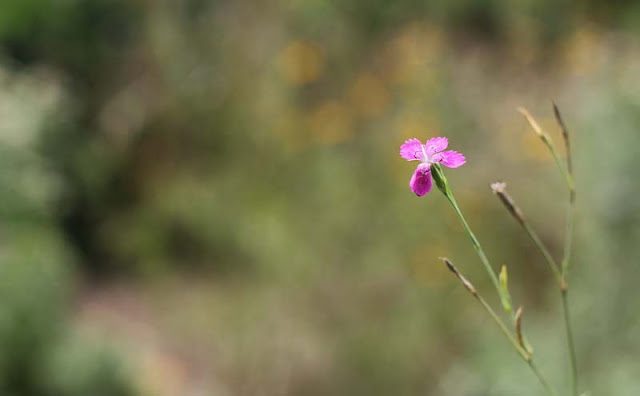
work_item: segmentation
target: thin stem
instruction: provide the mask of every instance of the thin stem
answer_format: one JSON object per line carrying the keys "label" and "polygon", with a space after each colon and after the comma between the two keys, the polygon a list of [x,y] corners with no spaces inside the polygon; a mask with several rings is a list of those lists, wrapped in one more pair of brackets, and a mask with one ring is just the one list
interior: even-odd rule
{"label": "thin stem", "polygon": [[526,350],[525,344],[517,339],[509,330],[501,319],[491,307],[482,297],[475,288],[458,270],[448,258],[441,258],[450,270],[457,276],[464,286],[484,308],[519,355],[528,365],[532,370],[542,385],[550,396],[556,396],[557,394],[538,370],[534,364],[532,354]]}
{"label": "thin stem", "polygon": [[531,355],[520,345],[516,339],[510,332],[507,327],[504,323],[490,306],[483,298],[476,294],[475,296],[481,304],[489,314],[505,336],[510,342],[513,346],[516,351],[525,361],[529,362],[531,359]]}
{"label": "thin stem", "polygon": [[538,248],[544,257],[560,286],[563,290],[566,286],[565,281],[557,263],[553,258],[544,244],[540,239],[537,234],[529,224],[525,219],[522,224],[524,229]]}
{"label": "thin stem", "polygon": [[506,302],[510,308],[511,304],[511,300],[509,295],[505,293],[501,287],[497,276],[476,236],[471,229],[458,206],[453,194],[449,191],[449,193],[445,195],[453,207],[462,224],[470,238],[475,249],[492,282],[503,302],[503,306]]}
{"label": "thin stem", "polygon": [[[517,324],[515,313],[512,308],[512,303],[510,294],[507,288],[501,286],[499,281],[484,251],[477,238],[471,229],[458,206],[450,189],[448,189],[445,195],[452,205],[456,213],[460,219],[464,227],[471,239],[475,248],[497,291],[504,309],[510,316],[511,321],[514,326]],[[524,344],[527,350],[531,350],[527,337],[523,335]],[[558,265],[552,264],[553,269]]]}
{"label": "thin stem", "polygon": [[571,374],[572,392],[574,396],[578,396],[578,379],[577,362],[574,342],[572,329],[570,320],[570,316],[568,300],[568,290],[564,290],[562,293],[563,308],[568,348],[570,359]]}
{"label": "thin stem", "polygon": [[[557,152],[551,139],[527,110],[523,108],[516,109],[525,117],[536,134],[543,142],[546,145],[553,156],[555,161],[565,180],[570,191],[573,191],[573,187],[574,185],[572,175],[572,163],[570,154],[567,155],[567,168],[564,164]],[[556,119],[561,127],[566,148],[568,153],[570,146],[568,132],[557,108],[554,103],[554,111]]]}
{"label": "thin stem", "polygon": [[[572,391],[572,395],[578,396],[578,379],[577,358],[571,323],[570,316],[568,298],[568,287],[562,289],[562,294],[564,317],[567,339],[567,345],[570,363]],[[573,221],[575,209],[575,191],[571,190],[570,194],[566,224],[565,246],[561,270],[563,279],[566,279],[568,271],[571,253],[573,234]]]}
{"label": "thin stem", "polygon": [[564,251],[562,263],[561,267],[561,271],[563,278],[566,278],[567,276],[572,250],[573,231],[574,225],[575,201],[575,190],[571,190],[570,193],[569,202],[567,208],[566,226]]}
{"label": "thin stem", "polygon": [[546,380],[532,360],[531,359],[528,363],[534,373],[545,389],[549,395],[556,396],[557,394],[553,388],[551,386]]}
{"label": "thin stem", "polygon": [[[457,203],[442,171],[438,165],[432,168],[434,178],[437,186],[450,202],[472,241],[474,247],[493,283],[502,301],[502,305],[509,314],[516,327],[518,320],[515,314],[511,308],[511,298],[507,289],[500,286],[499,280],[477,238],[468,224]],[[484,307],[519,354],[528,364],[533,369],[534,373],[550,396],[556,396],[557,394],[537,369],[533,363],[531,353],[527,351],[527,342],[524,336],[522,346],[514,337],[500,318],[484,299],[478,294],[470,283],[457,271],[453,265],[448,263],[449,268],[456,273],[463,283]]]}
{"label": "thin stem", "polygon": [[[563,120],[557,105],[553,103],[554,114],[557,122],[561,129],[566,153],[566,168],[559,163],[558,164],[559,169],[565,174],[569,190],[569,199],[567,212],[565,242],[563,258],[561,268],[562,277],[566,280],[571,256],[574,224],[576,191],[573,182],[573,165],[570,140],[568,130]],[[578,379],[577,360],[575,346],[571,324],[568,299],[568,288],[562,290],[563,307],[565,324],[567,336],[567,345],[570,361],[572,392],[574,396],[578,396]]]}
{"label": "thin stem", "polygon": [[[572,330],[570,322],[570,316],[568,302],[568,286],[565,280],[565,269],[568,262],[568,253],[571,248],[571,242],[565,243],[565,254],[561,272],[558,271],[557,264],[544,245],[537,236],[535,232],[525,221],[523,225],[528,234],[542,253],[548,263],[559,280],[563,305],[563,314],[567,338],[567,345],[570,362],[571,379],[572,389],[572,395],[577,396],[577,360],[576,356]],[[566,236],[567,240],[571,239],[572,220],[568,220],[573,216],[569,216],[567,221],[569,234]]]}
{"label": "thin stem", "polygon": [[[540,137],[551,153],[559,170],[563,176],[567,185],[569,192],[569,200],[567,213],[564,252],[560,270],[562,283],[561,288],[565,326],[567,335],[567,347],[569,356],[570,364],[572,391],[572,395],[578,396],[578,380],[577,361],[570,319],[568,300],[568,286],[566,280],[570,260],[573,235],[573,227],[575,207],[575,190],[573,172],[573,167],[569,134],[558,108],[554,102],[553,106],[555,118],[561,129],[566,153],[566,165],[561,159],[556,150],[554,145],[548,135],[544,133],[533,117],[524,109],[518,109],[528,121],[536,134]],[[548,255],[544,253],[546,249],[542,243],[536,243],[549,262]]]}
{"label": "thin stem", "polygon": [[554,144],[552,142],[549,137],[543,134],[543,141],[548,148],[554,158],[557,166],[564,178],[568,188],[571,193],[574,189],[574,185],[573,178],[571,174],[558,154]]}
{"label": "thin stem", "polygon": [[532,355],[526,351],[523,347],[510,332],[504,323],[495,312],[483,298],[476,293],[475,296],[501,330],[504,335],[511,343],[516,351],[532,370],[539,381],[550,396],[556,396],[558,395],[534,364]]}

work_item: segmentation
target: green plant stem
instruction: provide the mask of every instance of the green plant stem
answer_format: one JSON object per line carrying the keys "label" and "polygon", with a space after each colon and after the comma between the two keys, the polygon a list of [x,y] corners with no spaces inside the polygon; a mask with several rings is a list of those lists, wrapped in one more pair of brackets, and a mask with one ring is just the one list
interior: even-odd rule
{"label": "green plant stem", "polygon": [[[567,346],[570,364],[572,391],[572,396],[578,396],[578,380],[577,361],[574,341],[570,318],[568,299],[568,285],[566,281],[571,255],[576,192],[574,183],[571,147],[568,129],[563,121],[558,108],[554,102],[553,106],[555,118],[561,129],[566,151],[566,166],[560,157],[554,145],[548,135],[542,131],[531,115],[525,110],[523,113],[536,133],[540,136],[552,155],[560,172],[564,177],[569,193],[569,200],[567,213],[564,252],[560,270],[562,282],[561,285],[565,326],[567,335]],[[536,243],[547,259],[552,256],[545,254],[546,249],[542,243]]]}
{"label": "green plant stem", "polygon": [[555,396],[556,393],[533,363],[533,355],[526,346],[522,337],[519,317],[522,311],[520,308],[516,314],[517,319],[516,332],[516,337],[512,334],[504,323],[491,307],[481,296],[476,289],[459,271],[449,259],[443,257],[441,259],[447,266],[450,271],[454,273],[464,286],[484,308],[522,359],[527,363],[534,373],[545,389],[551,396]]}
{"label": "green plant stem", "polygon": [[567,211],[564,252],[561,267],[561,272],[563,280],[565,280],[565,287],[561,290],[562,296],[565,325],[567,336],[567,345],[570,363],[572,391],[572,395],[578,396],[578,380],[577,359],[570,317],[568,297],[568,286],[566,286],[566,282],[572,250],[573,230],[574,226],[575,206],[576,191],[575,190],[572,157],[570,139],[569,133],[558,108],[554,102],[553,107],[556,120],[561,129],[565,146],[566,160],[566,167],[562,162],[553,145],[549,147],[560,171],[564,175],[569,192],[569,199]]}
{"label": "green plant stem", "polygon": [[499,280],[484,251],[477,238],[469,226],[456,201],[452,193],[450,191],[445,195],[459,218],[471,240],[474,247],[482,263],[502,301],[503,306],[511,307],[511,297],[501,288]]}
{"label": "green plant stem", "polygon": [[473,289],[471,289],[472,294],[480,303],[500,329],[504,335],[512,345],[516,351],[532,370],[536,377],[549,395],[552,396],[556,396],[558,395],[534,364],[532,354],[527,351],[524,346],[520,344],[497,314],[485,300]]}
{"label": "green plant stem", "polygon": [[476,294],[475,296],[489,314],[493,320],[498,326],[504,335],[511,344],[518,354],[528,363],[531,359],[531,355],[520,345],[516,339],[493,309],[483,298]]}
{"label": "green plant stem", "polygon": [[571,379],[572,389],[572,395],[577,396],[577,391],[578,385],[577,378],[577,361],[570,318],[568,302],[568,285],[566,281],[567,270],[571,253],[571,244],[573,229],[573,218],[575,194],[572,191],[570,199],[567,220],[567,226],[565,238],[564,256],[560,268],[557,263],[523,215],[519,219],[523,227],[545,259],[557,280],[560,287],[563,304],[563,315],[567,337],[567,345],[570,362]]}
{"label": "green plant stem", "polygon": [[527,221],[523,219],[522,224],[527,233],[541,252],[559,283],[562,298],[563,314],[565,325],[567,340],[567,347],[570,363],[571,383],[572,395],[577,396],[578,392],[577,360],[573,335],[570,319],[570,314],[568,302],[568,286],[566,279],[571,254],[573,227],[575,193],[570,185],[570,196],[568,209],[564,251],[562,263],[559,267],[544,244],[539,238]]}
{"label": "green plant stem", "polygon": [[[563,304],[564,317],[567,339],[567,346],[570,364],[572,391],[572,396],[578,396],[578,379],[577,358],[570,317],[568,297],[568,285],[565,288],[561,289]],[[571,256],[573,235],[573,230],[575,207],[575,191],[572,186],[569,186],[570,192],[567,214],[564,253],[561,268],[562,279],[565,280],[568,275],[569,264]],[[567,143],[567,150],[570,148]]]}
{"label": "green plant stem", "polygon": [[573,178],[567,167],[562,160],[556,151],[555,146],[547,135],[544,135],[543,141],[548,148],[552,155],[555,161],[557,166],[564,178],[568,188],[570,191],[574,191],[574,183]]}
{"label": "green plant stem", "polygon": [[[436,184],[451,204],[469,236],[476,251],[497,292],[501,299],[502,304],[506,311],[510,313],[511,320],[515,323],[516,319],[513,311],[511,308],[511,298],[507,290],[501,287],[499,280],[484,251],[479,241],[471,229],[460,209],[455,199],[442,170],[439,166],[434,166],[431,170],[435,173],[434,177]],[[532,356],[525,348],[528,342],[524,339],[524,345],[520,345],[500,318],[485,300],[475,292],[474,295],[493,319],[521,357],[525,360],[547,392],[551,396],[556,396],[557,394],[541,374],[533,363]]]}
{"label": "green plant stem", "polygon": [[[565,324],[567,335],[568,350],[570,357],[570,363],[572,379],[572,388],[574,396],[578,396],[578,378],[577,359],[570,318],[568,298],[568,289],[564,289],[562,293],[564,312]],[[573,219],[575,210],[574,208],[575,194],[572,189],[571,193],[567,221],[567,231],[565,243],[565,250],[562,265],[562,273],[564,279],[567,276],[571,254],[573,234]]]}
{"label": "green plant stem", "polygon": [[570,195],[567,210],[566,228],[565,237],[564,253],[561,268],[561,272],[564,278],[567,276],[571,255],[573,235],[573,231],[575,206],[575,191],[570,189]]}
{"label": "green plant stem", "polygon": [[561,289],[561,290],[565,290],[566,286],[563,276],[560,269],[556,262],[553,258],[544,244],[540,239],[537,234],[525,219],[523,219],[522,222],[523,227],[531,239],[541,252],[547,262],[549,267],[556,278]]}
{"label": "green plant stem", "polygon": [[561,296],[562,294],[563,307],[565,324],[568,348],[570,360],[571,375],[572,393],[574,396],[578,396],[578,385],[577,366],[577,362],[572,330],[570,319],[570,316],[568,300],[568,290],[563,290]]}
{"label": "green plant stem", "polygon": [[555,391],[547,381],[534,363],[531,359],[528,363],[528,364],[534,373],[549,395],[554,396],[558,395]]}
{"label": "green plant stem", "polygon": [[476,300],[477,299],[489,314],[505,336],[510,342],[518,354],[528,363],[530,362],[532,358],[530,354],[523,348],[512,334],[504,323],[496,313],[486,301],[482,297],[475,293]]}
{"label": "green plant stem", "polygon": [[[571,375],[572,393],[574,396],[578,396],[578,379],[577,358],[570,317],[568,297],[568,287],[562,290],[562,295],[564,315],[565,325],[567,336],[567,346],[569,355]],[[567,277],[571,255],[573,234],[573,230],[575,207],[575,190],[570,185],[570,192],[566,224],[565,246],[561,269],[563,280]]]}

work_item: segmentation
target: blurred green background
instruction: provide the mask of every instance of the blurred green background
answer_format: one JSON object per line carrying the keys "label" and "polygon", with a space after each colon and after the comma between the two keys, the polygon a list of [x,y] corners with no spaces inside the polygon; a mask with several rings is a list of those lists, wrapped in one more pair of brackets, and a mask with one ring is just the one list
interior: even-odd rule
{"label": "blurred green background", "polygon": [[374,395],[539,395],[541,387],[480,308],[436,258],[448,255],[493,304],[497,303],[472,247],[449,206],[438,191],[418,200],[407,187],[414,165],[399,159],[398,148],[405,139],[449,136],[451,147],[467,155],[468,164],[448,174],[461,206],[495,265],[508,264],[514,300],[525,307],[524,323],[542,371],[564,391],[568,376],[558,292],[538,252],[488,189],[489,182],[503,179],[556,257],[563,247],[565,190],[551,158],[514,107],[527,106],[559,144],[561,138],[553,121],[550,99],[557,101],[574,136],[578,208],[571,300],[583,390],[596,395],[636,395],[639,389],[640,209],[640,6],[636,1],[314,0],[231,1],[181,0],[1,0],[0,13],[0,394],[9,396]]}

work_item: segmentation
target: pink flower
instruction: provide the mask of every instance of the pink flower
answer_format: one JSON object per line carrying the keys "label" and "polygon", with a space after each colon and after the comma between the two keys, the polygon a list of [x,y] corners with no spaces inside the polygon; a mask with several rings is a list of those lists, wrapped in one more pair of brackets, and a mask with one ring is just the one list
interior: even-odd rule
{"label": "pink flower", "polygon": [[456,168],[463,165],[466,161],[465,156],[455,151],[444,151],[448,145],[448,140],[444,137],[436,137],[428,140],[424,145],[417,139],[413,138],[404,142],[400,148],[400,156],[409,161],[417,160],[422,162],[417,167],[410,181],[410,189],[418,196],[423,196],[430,192],[432,186],[431,165],[438,163],[451,168]]}

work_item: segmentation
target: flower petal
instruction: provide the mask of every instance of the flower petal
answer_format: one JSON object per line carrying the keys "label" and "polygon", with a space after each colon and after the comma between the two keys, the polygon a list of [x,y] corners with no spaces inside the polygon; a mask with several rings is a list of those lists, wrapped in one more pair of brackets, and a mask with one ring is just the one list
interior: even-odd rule
{"label": "flower petal", "polygon": [[466,159],[464,155],[455,151],[447,151],[445,152],[437,153],[431,158],[433,162],[438,162],[445,166],[452,168],[456,168],[461,166],[466,163]]}
{"label": "flower petal", "polygon": [[401,145],[400,150],[400,155],[404,158],[409,161],[418,160],[424,161],[426,159],[424,155],[422,143],[417,139],[413,138],[406,141]]}
{"label": "flower petal", "polygon": [[448,146],[448,139],[444,137],[435,137],[428,140],[425,145],[426,147],[426,154],[430,157],[436,153],[445,150]]}
{"label": "flower petal", "polygon": [[410,183],[410,187],[413,192],[418,196],[423,196],[430,192],[432,185],[432,179],[430,169],[430,165],[425,163],[421,163],[416,169],[411,179]]}

